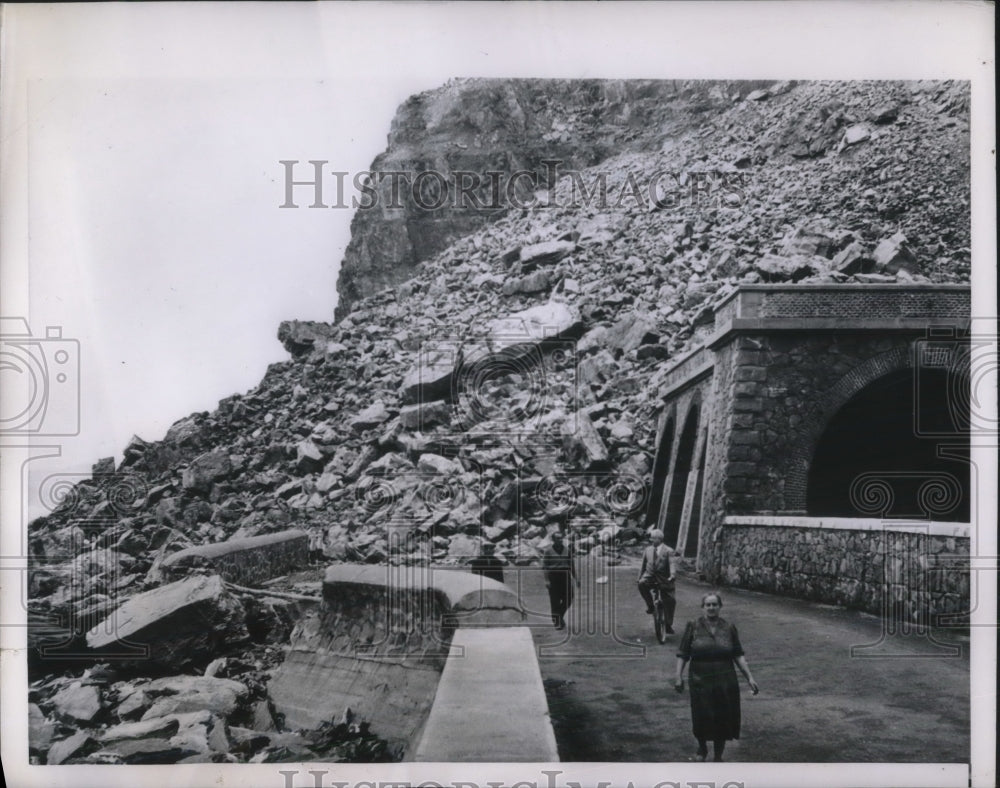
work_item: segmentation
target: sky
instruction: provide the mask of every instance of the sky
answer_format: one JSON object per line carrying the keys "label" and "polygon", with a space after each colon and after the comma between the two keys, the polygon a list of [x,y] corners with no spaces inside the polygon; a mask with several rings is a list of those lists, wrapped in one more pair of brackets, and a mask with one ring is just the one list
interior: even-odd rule
{"label": "sky", "polygon": [[[350,210],[280,209],[284,196],[282,160],[328,160],[332,169],[358,173],[384,148],[394,110],[406,97],[458,77],[751,78],[973,78],[973,125],[987,132],[973,139],[973,191],[994,193],[996,161],[989,158],[994,108],[992,8],[982,3],[719,3],[614,4],[270,3],[5,5],[2,10],[2,68],[0,72],[0,313],[5,318],[0,386],[3,425],[15,424],[25,389],[7,364],[9,318],[24,318],[38,343],[28,350],[45,356],[49,403],[39,433],[0,429],[3,556],[23,555],[17,541],[28,518],[45,509],[37,499],[39,481],[56,475],[80,479],[100,457],[119,457],[132,435],[158,441],[174,421],[256,386],[270,363],[288,358],[275,336],[282,319],[332,320],[337,270],[349,238]],[[974,209],[975,314],[995,314],[995,227],[991,200],[976,199]],[[60,779],[83,785],[72,769]],[[62,337],[46,337],[48,326],[60,328]]]}
{"label": "sky", "polygon": [[[651,16],[651,25],[611,25],[602,5],[537,4],[469,7],[437,4],[163,4],[5,6],[4,114],[3,315],[26,317],[34,338],[56,325],[78,359],[79,401],[51,380],[47,424],[70,431],[78,411],[79,433],[58,438],[58,452],[31,461],[32,475],[86,474],[97,458],[120,457],[132,434],[158,441],[174,421],[258,384],[268,364],[288,357],[275,336],[282,319],[332,320],[338,266],[349,238],[351,209],[278,208],[284,200],[284,160],[300,160],[304,178],[311,158],[328,161],[330,170],[361,172],[383,148],[395,108],[409,96],[458,76],[734,76],[727,59],[741,44],[775,34],[765,14],[726,4],[725,25],[715,16],[710,35],[691,38],[685,29],[699,20],[642,4],[630,10]],[[854,29],[842,14],[810,14],[805,45],[830,51],[797,75],[819,76],[834,63],[844,76],[884,71],[892,59],[860,48],[847,68],[829,43],[837,29]],[[797,49],[752,48],[757,76],[787,74]],[[20,412],[14,376],[7,370],[4,420]],[[784,3],[786,26],[796,16]],[[933,59],[923,70],[934,76]]]}

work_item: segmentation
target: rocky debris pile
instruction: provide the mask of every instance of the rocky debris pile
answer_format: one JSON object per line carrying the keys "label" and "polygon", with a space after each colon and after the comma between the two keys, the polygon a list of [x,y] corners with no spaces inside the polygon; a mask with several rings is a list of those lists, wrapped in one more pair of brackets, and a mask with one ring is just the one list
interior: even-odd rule
{"label": "rocky debris pile", "polygon": [[151,679],[130,677],[108,662],[85,669],[79,677],[56,677],[37,680],[29,685],[29,748],[33,763],[64,764],[262,763],[307,760],[334,760],[342,762],[389,761],[387,746],[347,709],[340,720],[331,720],[316,730],[284,731],[265,695],[261,676],[280,659],[281,649],[270,645],[259,657],[221,658],[212,661],[201,675],[183,674]]}
{"label": "rocky debris pile", "polygon": [[[292,358],[272,365],[257,388],[176,422],[161,442],[132,439],[119,466],[101,460],[92,479],[62,493],[49,515],[29,524],[32,556],[30,614],[93,623],[166,583],[165,557],[187,547],[299,528],[310,534],[312,555],[325,562],[465,563],[487,539],[503,561],[518,565],[536,563],[553,529],[568,529],[581,552],[625,548],[642,534],[660,402],[656,393],[670,361],[712,334],[714,308],[743,282],[960,282],[969,280],[969,186],[968,89],[959,83],[707,83],[692,93],[679,84],[668,127],[622,125],[622,134],[643,144],[553,184],[534,207],[512,210],[419,263],[408,280],[346,303],[337,325],[286,323],[278,331]],[[254,644],[266,643],[283,614],[244,594],[244,622]],[[55,713],[47,690],[49,678],[37,687],[41,742]],[[56,755],[99,752],[73,734]],[[558,135],[586,125],[584,115],[575,114]],[[115,711],[102,688],[100,713]],[[225,623],[222,644],[240,640]],[[381,232],[369,216],[364,233]],[[206,741],[216,726],[204,721]]]}
{"label": "rocky debris pile", "polygon": [[729,107],[733,100],[765,85],[781,92],[771,81],[613,80],[460,79],[410,98],[398,110],[388,137],[388,148],[374,160],[369,171],[385,175],[373,179],[368,192],[357,199],[372,208],[357,211],[352,223],[352,237],[339,271],[337,321],[349,313],[358,299],[411,278],[418,263],[445,249],[450,243],[504,217],[508,208],[531,200],[534,190],[552,186],[553,168],[583,170],[623,151],[653,151],[665,137],[686,132],[705,115]]}

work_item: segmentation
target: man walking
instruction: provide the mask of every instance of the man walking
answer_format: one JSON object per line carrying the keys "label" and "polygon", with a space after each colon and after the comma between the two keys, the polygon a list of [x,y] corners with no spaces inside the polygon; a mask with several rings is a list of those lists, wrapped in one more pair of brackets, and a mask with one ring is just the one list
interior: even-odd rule
{"label": "man walking", "polygon": [[573,595],[571,580],[579,587],[580,583],[575,571],[572,550],[564,544],[563,534],[559,531],[554,531],[551,535],[551,544],[543,553],[543,566],[545,582],[549,595],[552,620],[556,629],[565,629],[564,615],[572,603]]}
{"label": "man walking", "polygon": [[653,544],[644,550],[642,561],[639,573],[638,589],[647,607],[647,613],[654,613],[653,599],[651,591],[652,587],[658,587],[664,608],[666,632],[670,634],[674,632],[672,625],[676,606],[675,581],[671,558],[674,551],[663,543],[664,536],[662,531],[654,529],[649,533]]}

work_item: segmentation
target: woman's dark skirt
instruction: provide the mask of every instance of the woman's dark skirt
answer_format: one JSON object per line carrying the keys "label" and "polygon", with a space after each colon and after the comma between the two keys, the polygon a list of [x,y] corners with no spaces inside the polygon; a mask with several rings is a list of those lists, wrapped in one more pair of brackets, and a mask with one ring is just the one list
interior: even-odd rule
{"label": "woman's dark skirt", "polygon": [[716,660],[703,660],[693,659],[690,664],[689,676],[693,731],[697,739],[714,741],[739,739],[741,718],[739,686],[732,659]]}

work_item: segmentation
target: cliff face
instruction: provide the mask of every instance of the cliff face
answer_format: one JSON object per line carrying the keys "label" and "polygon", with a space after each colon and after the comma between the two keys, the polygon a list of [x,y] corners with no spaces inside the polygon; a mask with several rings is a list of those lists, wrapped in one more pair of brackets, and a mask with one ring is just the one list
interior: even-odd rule
{"label": "cliff face", "polygon": [[410,278],[417,264],[447,247],[451,242],[493,222],[530,200],[535,192],[551,187],[554,173],[582,170],[621,153],[654,150],[665,140],[700,122],[704,113],[717,113],[740,97],[773,84],[769,82],[724,82],[641,80],[513,80],[464,79],[412,97],[400,107],[392,123],[387,148],[370,166],[378,196],[366,201],[378,204],[357,211],[352,223],[352,236],[339,272],[336,320],[340,320],[358,299]]}

